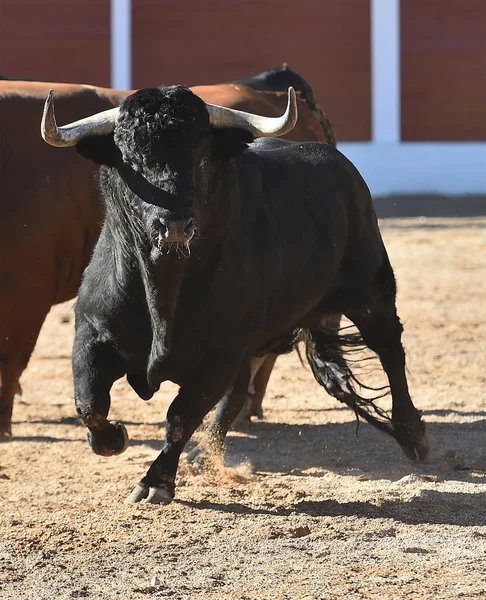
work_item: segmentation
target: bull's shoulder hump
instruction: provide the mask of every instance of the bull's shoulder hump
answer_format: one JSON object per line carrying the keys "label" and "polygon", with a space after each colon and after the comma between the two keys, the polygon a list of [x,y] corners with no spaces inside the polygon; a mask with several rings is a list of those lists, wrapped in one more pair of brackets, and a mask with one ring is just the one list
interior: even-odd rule
{"label": "bull's shoulder hump", "polygon": [[336,148],[326,143],[314,141],[301,142],[285,140],[278,138],[259,138],[249,145],[248,151],[260,155],[264,155],[285,156],[304,159],[313,157],[324,161],[338,157],[344,157]]}

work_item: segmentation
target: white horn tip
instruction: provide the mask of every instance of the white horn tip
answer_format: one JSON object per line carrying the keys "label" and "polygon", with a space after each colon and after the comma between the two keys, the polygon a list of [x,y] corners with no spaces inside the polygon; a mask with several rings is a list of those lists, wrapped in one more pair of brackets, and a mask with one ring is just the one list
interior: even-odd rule
{"label": "white horn tip", "polygon": [[55,126],[55,119],[53,111],[53,97],[54,91],[52,88],[48,93],[44,106],[43,113],[41,121],[41,136],[47,143],[51,143],[48,138],[53,125],[52,121],[54,120],[54,128]]}
{"label": "white horn tip", "polygon": [[290,121],[292,122],[292,128],[294,127],[297,121],[298,117],[297,101],[295,89],[291,85],[288,89],[288,109],[290,113],[291,117]]}

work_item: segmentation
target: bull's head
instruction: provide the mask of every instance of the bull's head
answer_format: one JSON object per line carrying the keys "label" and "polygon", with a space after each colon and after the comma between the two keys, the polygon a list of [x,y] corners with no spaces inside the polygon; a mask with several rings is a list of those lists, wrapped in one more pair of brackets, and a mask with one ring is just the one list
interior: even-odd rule
{"label": "bull's head", "polygon": [[76,146],[82,154],[98,163],[112,168],[111,187],[116,186],[138,216],[152,247],[163,253],[174,245],[188,246],[197,231],[199,215],[195,199],[199,191],[209,184],[203,167],[214,150],[214,129],[229,129],[241,140],[250,141],[255,137],[277,137],[285,134],[293,128],[298,117],[294,88],[289,88],[287,109],[281,118],[269,118],[205,103],[182,85],[141,90],[127,97],[120,107],[108,110],[62,127],[56,125],[52,90],[46,100],[40,134],[49,145],[61,147]]}

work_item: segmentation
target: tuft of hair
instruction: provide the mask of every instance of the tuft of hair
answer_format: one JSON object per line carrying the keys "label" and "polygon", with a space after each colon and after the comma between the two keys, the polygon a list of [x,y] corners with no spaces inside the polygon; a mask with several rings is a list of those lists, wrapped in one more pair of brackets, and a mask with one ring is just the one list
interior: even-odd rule
{"label": "tuft of hair", "polygon": [[360,381],[351,369],[350,364],[357,368],[371,360],[377,360],[376,356],[366,355],[367,348],[359,332],[346,332],[346,327],[337,331],[326,329],[320,329],[316,331],[304,330],[303,335],[307,359],[315,378],[326,390],[329,394],[352,409],[356,415],[358,431],[361,418],[383,431],[396,438],[392,425],[392,419],[389,413],[378,405],[376,401],[388,395],[390,390],[388,385],[376,387],[366,385]]}
{"label": "tuft of hair", "polygon": [[151,167],[162,151],[164,155],[173,143],[191,139],[200,139],[209,133],[209,116],[204,102],[189,89],[180,85],[172,85],[140,90],[129,96],[122,102],[114,134],[114,141],[122,153],[124,161],[136,169],[145,166]]}

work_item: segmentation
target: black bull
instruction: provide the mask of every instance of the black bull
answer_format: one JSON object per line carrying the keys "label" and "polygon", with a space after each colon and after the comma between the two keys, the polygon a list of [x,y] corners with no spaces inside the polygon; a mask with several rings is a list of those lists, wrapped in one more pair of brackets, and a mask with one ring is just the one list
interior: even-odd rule
{"label": "black bull", "polygon": [[[122,103],[113,134],[87,136],[76,143],[80,153],[103,165],[99,176],[107,214],[93,257],[85,272],[75,309],[76,319],[73,366],[76,405],[94,451],[105,456],[124,451],[129,440],[122,424],[107,421],[112,383],[124,375],[142,398],[150,398],[164,380],[174,381],[181,389],[167,411],[165,446],[128,500],[167,503],[173,498],[178,461],[187,441],[222,396],[210,431],[212,442],[221,450],[226,433],[244,401],[249,379],[251,358],[269,351],[287,352],[301,333],[305,340],[307,357],[318,383],[374,425],[394,436],[409,459],[424,458],[429,450],[425,428],[408,392],[400,321],[395,311],[395,278],[377,224],[369,190],[355,167],[335,148],[319,142],[295,143],[270,138],[253,141],[253,135],[240,128],[210,124],[206,105],[183,86],[138,91]],[[352,375],[344,359],[335,333],[324,329],[330,315],[343,313],[356,324],[366,345],[378,354],[389,381],[392,397],[391,419],[377,418],[351,387]]]}

